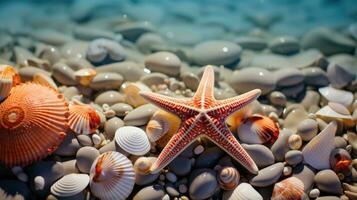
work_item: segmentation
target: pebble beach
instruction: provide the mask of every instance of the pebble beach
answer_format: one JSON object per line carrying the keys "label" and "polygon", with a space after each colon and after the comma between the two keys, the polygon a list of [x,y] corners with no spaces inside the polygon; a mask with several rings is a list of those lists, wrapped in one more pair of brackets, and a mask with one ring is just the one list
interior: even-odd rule
{"label": "pebble beach", "polygon": [[304,0],[297,2],[277,0],[236,1],[226,0],[180,1],[112,0],[22,1],[0,1],[0,127],[0,200],[240,200],[357,200],[357,7],[354,1]]}

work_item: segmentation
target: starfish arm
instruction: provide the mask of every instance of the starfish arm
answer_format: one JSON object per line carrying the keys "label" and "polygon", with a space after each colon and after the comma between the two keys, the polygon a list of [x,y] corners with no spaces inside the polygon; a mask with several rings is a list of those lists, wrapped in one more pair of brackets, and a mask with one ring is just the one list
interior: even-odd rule
{"label": "starfish arm", "polygon": [[184,122],[184,123],[179,129],[177,133],[172,137],[160,154],[157,160],[152,165],[150,170],[153,174],[157,173],[170,163],[173,160],[187,147],[192,143],[194,142],[194,141],[199,135],[200,134],[198,126],[196,126],[194,118],[193,117]]}
{"label": "starfish arm", "polygon": [[232,157],[253,174],[257,174],[258,170],[258,168],[253,160],[247,152],[246,152],[226,126],[223,121],[215,119],[211,119],[213,120],[213,124],[210,125],[212,130],[208,132],[207,136],[211,140],[217,145],[221,147],[224,150]]}
{"label": "starfish arm", "polygon": [[185,116],[191,112],[193,112],[193,110],[189,107],[190,103],[190,101],[185,99],[180,99],[167,96],[156,93],[150,92],[140,92],[140,95],[148,101],[163,109],[176,115],[180,118],[185,120]]}
{"label": "starfish arm", "polygon": [[217,101],[215,107],[209,111],[210,115],[215,115],[219,114],[222,118],[225,118],[237,111],[258,98],[261,93],[261,89],[257,89],[250,91],[238,96],[223,100]]}
{"label": "starfish arm", "polygon": [[205,69],[198,87],[195,94],[193,98],[194,105],[195,105],[200,108],[209,108],[215,100],[214,97],[214,70],[212,66],[207,66]]}

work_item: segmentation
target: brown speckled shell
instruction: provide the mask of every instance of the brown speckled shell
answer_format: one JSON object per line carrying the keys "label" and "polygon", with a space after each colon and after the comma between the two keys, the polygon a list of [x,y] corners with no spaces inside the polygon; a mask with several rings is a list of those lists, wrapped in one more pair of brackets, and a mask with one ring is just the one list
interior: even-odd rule
{"label": "brown speckled shell", "polygon": [[63,96],[59,94],[55,91],[47,87],[38,84],[28,83],[13,87],[10,94],[0,105],[0,162],[6,166],[10,167],[17,166],[25,166],[41,159],[52,153],[58,146],[64,138],[68,129],[67,122],[68,112],[68,108]]}

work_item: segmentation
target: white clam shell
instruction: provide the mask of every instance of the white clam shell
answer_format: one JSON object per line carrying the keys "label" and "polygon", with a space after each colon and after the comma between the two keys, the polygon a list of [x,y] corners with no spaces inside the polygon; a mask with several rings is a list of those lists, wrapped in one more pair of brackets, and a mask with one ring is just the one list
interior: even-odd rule
{"label": "white clam shell", "polygon": [[334,102],[339,103],[347,107],[352,104],[353,99],[353,95],[351,92],[342,90],[336,89],[332,87],[322,87],[324,88],[319,88],[319,93],[326,99],[331,102]]}
{"label": "white clam shell", "polygon": [[[124,200],[129,196],[133,189],[135,182],[135,174],[133,166],[130,160],[119,152],[110,151],[103,154],[96,159],[93,164],[90,171],[90,184],[91,192],[97,197],[103,200],[110,200],[114,199],[119,200]],[[100,166],[101,170],[98,175],[97,168]]]}
{"label": "white clam shell", "polygon": [[351,120],[352,118],[353,117],[349,114],[347,109],[341,104],[335,103],[331,103],[331,102],[326,106],[325,106],[316,112],[315,114],[323,118],[331,118],[336,119]]}
{"label": "white clam shell", "polygon": [[334,121],[327,125],[325,129],[324,129],[307,144],[302,150],[304,161],[316,169],[320,170],[322,169],[326,169],[330,168],[329,158],[331,152],[334,148],[334,139],[337,128],[337,123]]}
{"label": "white clam shell", "polygon": [[60,179],[55,183],[51,186],[51,193],[59,197],[66,197],[73,196],[80,193],[81,192],[86,188],[89,183],[89,176],[86,174],[76,174],[72,173],[65,176]]}
{"label": "white clam shell", "polygon": [[230,191],[226,191],[223,195],[223,200],[263,200],[263,198],[250,184],[246,183],[240,183],[232,192]]}
{"label": "white clam shell", "polygon": [[116,142],[119,146],[121,148],[128,153],[133,155],[137,155],[139,156],[144,155],[150,151],[150,143],[145,132],[141,129],[137,127],[131,126],[125,126],[118,129],[115,134],[115,140]]}

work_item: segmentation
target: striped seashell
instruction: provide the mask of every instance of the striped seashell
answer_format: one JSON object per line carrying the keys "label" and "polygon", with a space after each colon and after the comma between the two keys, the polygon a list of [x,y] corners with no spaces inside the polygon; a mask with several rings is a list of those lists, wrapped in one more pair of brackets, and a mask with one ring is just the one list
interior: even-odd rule
{"label": "striped seashell", "polygon": [[71,130],[78,134],[91,134],[99,127],[100,123],[100,117],[94,109],[89,105],[83,104],[78,101],[75,101],[74,104],[70,105],[69,108],[69,112],[70,114],[68,118],[69,122],[68,123]]}
{"label": "striped seashell", "polygon": [[303,155],[304,161],[316,169],[320,170],[322,169],[326,169],[330,168],[329,158],[331,152],[334,148],[334,139],[337,128],[337,123],[334,121],[329,123],[326,127],[305,146],[302,151]]}
{"label": "striped seashell", "polygon": [[179,127],[181,120],[176,116],[170,113],[163,110],[159,110],[154,113],[154,114],[148,123],[146,127],[146,132],[148,137],[151,142],[155,142],[159,140],[161,138],[167,133],[171,131],[172,131],[176,132],[178,127]]}
{"label": "striped seashell", "polygon": [[69,114],[67,105],[63,96],[59,94],[55,91],[47,87],[38,84],[30,83],[17,86],[12,89],[10,94],[0,105],[0,162],[9,167],[16,166],[25,166],[41,159],[52,153],[63,140],[68,129],[67,118]]}
{"label": "striped seashell", "polygon": [[90,184],[91,192],[97,197],[103,200],[110,200],[114,199],[119,200],[124,200],[129,196],[133,189],[135,182],[135,174],[133,166],[130,160],[119,152],[111,151],[104,153],[97,158],[92,165],[90,172]]}
{"label": "striped seashell", "polygon": [[223,195],[223,200],[263,200],[263,198],[250,184],[246,183],[241,183],[232,191],[225,191]]}
{"label": "striped seashell", "polygon": [[51,193],[56,196],[61,197],[70,197],[78,194],[84,190],[87,186],[89,183],[89,176],[86,174],[77,174],[73,173],[64,176],[56,182],[51,186]]}
{"label": "striped seashell", "polygon": [[20,83],[20,77],[18,73],[12,66],[6,65],[0,65],[0,101],[1,101],[6,98],[9,94],[13,86],[14,86]]}
{"label": "striped seashell", "polygon": [[96,75],[97,73],[94,69],[88,68],[83,68],[85,69],[81,69],[75,72],[74,71],[74,76],[79,83],[84,86],[89,86],[89,85],[92,80]]}
{"label": "striped seashell", "polygon": [[245,143],[252,144],[273,144],[276,140],[278,137],[279,133],[279,129],[275,122],[271,119],[268,117],[256,114],[245,119],[242,123],[238,128],[237,133],[238,131],[238,136],[241,141]]}
{"label": "striped seashell", "polygon": [[225,190],[233,190],[238,184],[240,179],[240,175],[236,168],[232,167],[223,167],[218,173],[217,177],[218,183],[219,183],[221,188]]}
{"label": "striped seashell", "polygon": [[307,197],[304,192],[304,186],[303,182],[299,179],[295,177],[292,177],[285,179],[282,181],[275,184],[273,191],[271,200],[298,200],[307,199]]}
{"label": "striped seashell", "polygon": [[150,151],[150,143],[146,135],[145,131],[137,127],[133,126],[123,126],[125,127],[121,127],[116,131],[115,136],[115,140],[121,149],[130,154],[139,156],[144,155]]}
{"label": "striped seashell", "polygon": [[137,159],[134,164],[134,169],[136,173],[144,175],[149,173],[150,171],[150,169],[152,165],[153,164],[152,159],[151,159],[147,157],[141,157]]}
{"label": "striped seashell", "polygon": [[140,106],[146,104],[147,102],[139,93],[143,91],[151,91],[151,89],[147,86],[144,84],[140,82],[136,82],[134,83],[127,83],[123,84],[121,88],[123,92],[126,96],[126,101],[127,103],[135,108]]}
{"label": "striped seashell", "polygon": [[36,83],[46,86],[55,90],[58,90],[58,88],[56,84],[53,79],[49,76],[42,73],[38,73],[36,74],[35,74],[33,78],[33,82]]}

